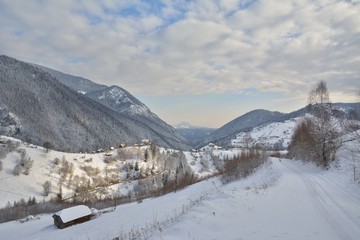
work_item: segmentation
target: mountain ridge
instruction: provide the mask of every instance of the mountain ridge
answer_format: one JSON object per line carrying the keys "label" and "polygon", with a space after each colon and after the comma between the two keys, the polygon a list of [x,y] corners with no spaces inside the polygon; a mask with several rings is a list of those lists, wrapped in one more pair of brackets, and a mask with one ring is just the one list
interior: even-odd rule
{"label": "mountain ridge", "polygon": [[70,88],[76,91],[84,94],[88,92],[91,92],[107,88],[107,86],[106,85],[98,84],[88,79],[78,76],[71,75],[63,72],[46,67],[41,65],[30,63],[28,63],[48,73],[55,78]]}
{"label": "mountain ridge", "polygon": [[[204,141],[204,142],[196,146],[198,148],[203,146],[209,143],[213,143],[224,146],[231,146],[231,141],[236,138],[237,134],[241,132],[247,132],[261,125],[265,125],[278,122],[282,122],[303,116],[308,113],[311,113],[311,109],[308,105],[304,107],[289,113],[283,113],[275,111],[271,111],[262,109],[253,110],[242,115],[232,120],[221,127],[208,136]],[[333,109],[333,115],[340,117],[346,117],[350,115],[357,117],[359,120],[360,114],[360,103],[332,103]]]}
{"label": "mountain ridge", "polygon": [[154,141],[161,146],[183,149],[189,148],[181,139],[174,138],[170,138],[165,134],[156,131],[137,119],[129,117],[122,113],[117,112],[86,96],[75,91],[62,83],[48,73],[39,68],[24,62],[2,55],[0,58],[0,84],[2,89],[8,89],[0,97],[0,102],[10,113],[15,115],[20,121],[17,132],[12,135],[22,140],[42,146],[46,142],[50,142],[56,150],[76,151],[83,150],[89,151],[102,147],[107,147],[123,143],[127,143],[131,144],[146,139]]}
{"label": "mountain ridge", "polygon": [[196,147],[201,147],[209,143],[215,143],[221,145],[229,145],[231,138],[235,136],[237,132],[242,131],[255,127],[260,124],[271,121],[279,119],[284,116],[284,114],[276,111],[270,111],[262,109],[255,109],[236,118],[227,123],[212,133],[206,138],[202,144]]}
{"label": "mountain ridge", "polygon": [[[76,91],[82,93],[93,100],[114,111],[130,118],[154,132],[169,146],[176,146],[180,149],[189,149],[188,141],[182,136],[171,126],[161,119],[154,113],[143,103],[129,92],[121,87],[115,85],[107,86],[95,83],[88,79],[67,74],[48,68],[39,66],[55,77],[61,82]],[[87,86],[86,91],[84,93],[84,86]]]}

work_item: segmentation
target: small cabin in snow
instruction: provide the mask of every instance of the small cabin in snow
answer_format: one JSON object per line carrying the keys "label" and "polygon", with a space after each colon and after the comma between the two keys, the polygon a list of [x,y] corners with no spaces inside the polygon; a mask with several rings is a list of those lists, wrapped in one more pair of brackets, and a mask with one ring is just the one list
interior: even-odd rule
{"label": "small cabin in snow", "polygon": [[88,221],[91,219],[92,212],[91,211],[87,206],[83,205],[80,205],[76,206],[64,209],[56,213],[52,216],[54,220],[54,225],[61,229],[62,229],[71,225]]}

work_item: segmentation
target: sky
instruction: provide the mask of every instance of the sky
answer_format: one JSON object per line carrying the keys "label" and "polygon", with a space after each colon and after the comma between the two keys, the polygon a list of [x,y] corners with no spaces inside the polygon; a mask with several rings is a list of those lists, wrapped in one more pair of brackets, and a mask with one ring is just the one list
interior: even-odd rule
{"label": "sky", "polygon": [[98,83],[123,87],[143,102],[155,113],[165,121],[173,125],[185,120],[195,125],[216,128],[251,110],[262,109],[284,112],[291,112],[306,105],[308,92],[320,80],[326,81],[332,102],[352,102],[356,100],[356,90],[360,88],[360,0],[202,0],[197,1],[183,0],[118,0],[76,0],[0,0],[0,53],[28,62],[35,63],[67,73],[87,78]]}

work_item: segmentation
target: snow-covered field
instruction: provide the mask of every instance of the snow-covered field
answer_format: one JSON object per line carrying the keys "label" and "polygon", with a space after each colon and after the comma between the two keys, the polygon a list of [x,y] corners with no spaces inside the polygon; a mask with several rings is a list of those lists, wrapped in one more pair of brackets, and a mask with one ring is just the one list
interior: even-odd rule
{"label": "snow-covered field", "polygon": [[0,239],[110,239],[123,236],[140,236],[135,239],[358,239],[360,235],[360,185],[351,182],[350,168],[333,168],[327,171],[296,161],[272,158],[254,174],[244,179],[223,186],[218,179],[210,179],[191,186],[183,190],[160,197],[145,200],[141,203],[134,203],[118,206],[115,211],[101,215],[88,222],[69,227],[62,230],[56,228],[50,215],[43,215],[38,219],[24,223],[16,221],[0,224]]}
{"label": "snow-covered field", "polygon": [[[255,146],[258,144],[264,144],[270,148],[276,146],[280,149],[287,148],[290,142],[291,137],[294,129],[297,122],[301,120],[301,118],[295,118],[293,119],[287,120],[283,122],[276,122],[268,124],[264,124],[254,128],[248,134],[248,136],[246,132],[241,132],[237,134],[236,138],[231,140],[232,146],[239,147],[244,147],[248,144],[251,146]],[[246,140],[247,136],[251,138],[250,142],[246,144]]]}
{"label": "snow-covered field", "polygon": [[[30,198],[35,197],[37,201],[48,200],[52,197],[55,198],[57,193],[59,193],[59,181],[61,177],[60,173],[63,166],[63,159],[73,166],[73,173],[68,175],[63,182],[62,187],[63,198],[68,198],[74,195],[74,186],[75,181],[84,182],[94,182],[95,178],[101,178],[105,179],[106,175],[114,174],[113,179],[121,181],[107,187],[103,197],[113,195],[121,195],[125,196],[132,192],[137,183],[138,176],[141,172],[145,175],[143,178],[160,175],[164,172],[164,162],[166,162],[166,156],[180,151],[161,148],[159,148],[163,158],[160,156],[154,157],[149,154],[147,161],[144,161],[144,154],[146,151],[150,152],[149,146],[129,146],[125,148],[109,150],[99,153],[68,153],[51,150],[47,151],[42,147],[31,145],[16,139],[0,136],[0,140],[5,141],[9,140],[20,143],[17,149],[7,154],[6,158],[0,159],[3,168],[0,172],[0,208],[4,207],[8,204],[13,204],[14,201],[19,202],[22,198],[26,201]],[[220,150],[214,145],[208,147],[202,151],[194,152],[184,152],[186,163],[194,174],[199,177],[205,177],[217,172],[217,166],[226,158],[231,158],[235,155],[240,155],[241,149]],[[22,173],[16,176],[14,174],[14,168],[20,161],[20,149],[25,151],[27,157],[31,158],[33,164],[28,175]],[[52,186],[49,196],[45,197],[43,187],[44,181],[50,181]],[[138,164],[140,171],[129,170],[129,165],[134,166]],[[105,160],[107,156],[115,158],[115,161],[108,163]],[[99,173],[89,175],[85,168],[95,171]],[[213,156],[217,156],[218,163],[214,162]],[[56,164],[54,159],[57,159],[61,162]],[[131,175],[130,179],[126,175]]]}

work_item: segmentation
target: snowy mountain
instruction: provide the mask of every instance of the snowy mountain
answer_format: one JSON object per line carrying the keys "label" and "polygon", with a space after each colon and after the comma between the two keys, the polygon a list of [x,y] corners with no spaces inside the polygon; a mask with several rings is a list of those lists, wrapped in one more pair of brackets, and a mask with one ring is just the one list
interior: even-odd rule
{"label": "snowy mountain", "polygon": [[150,139],[161,146],[182,149],[188,148],[183,139],[174,130],[167,132],[160,128],[156,128],[124,113],[117,112],[64,85],[57,79],[40,69],[31,65],[6,56],[0,56],[0,89],[7,89],[0,96],[0,101],[2,112],[1,131],[6,134],[41,146],[48,141],[54,149],[70,151],[91,151],[103,147],[115,146],[121,143],[131,143],[138,142],[144,139]]}
{"label": "snowy mountain", "polygon": [[185,139],[171,126],[162,120],[155,114],[144,104],[123,88],[116,86],[112,86],[105,89],[93,92],[87,93],[86,96],[119,113],[127,116],[143,124],[157,133],[170,145],[178,149],[189,149]]}
{"label": "snowy mountain", "polygon": [[202,143],[210,134],[216,130],[217,129],[203,127],[195,126],[188,122],[184,121],[174,126],[177,131],[183,137],[189,142],[192,147],[195,147]]}
{"label": "snowy mountain", "polygon": [[243,147],[248,148],[260,146],[270,150],[283,150],[287,149],[294,131],[296,124],[301,120],[301,116],[297,118],[292,118],[288,120],[263,124],[253,128],[247,131],[242,131],[236,134],[236,135],[231,141],[231,145],[234,147]]}
{"label": "snowy mountain", "polygon": [[116,86],[111,86],[104,89],[87,93],[86,95],[91,98],[99,102],[104,105],[109,107],[114,110],[121,113],[125,113],[132,116],[145,116],[149,117],[153,119],[158,119],[158,116],[151,112],[149,108],[123,88]]}
{"label": "snowy mountain", "polygon": [[[1,237],[5,239],[97,239],[248,239],[331,239],[336,240],[345,239],[356,240],[360,233],[360,224],[358,220],[360,215],[360,189],[353,177],[359,166],[356,155],[348,149],[360,149],[355,141],[344,141],[344,145],[338,153],[336,160],[328,171],[300,161],[284,159],[270,158],[257,170],[245,178],[224,185],[217,176],[159,197],[154,197],[135,202],[138,194],[163,185],[166,181],[193,174],[198,177],[206,177],[217,172],[226,161],[240,154],[242,150],[234,148],[227,149],[211,144],[196,151],[186,152],[156,147],[147,144],[108,149],[103,153],[69,153],[54,151],[12,138],[0,135],[0,208],[12,205],[14,201],[28,203],[33,197],[38,202],[57,196],[61,189],[63,198],[84,198],[90,202],[96,198],[103,198],[111,195],[126,196],[134,202],[96,211],[90,221],[59,230],[53,224],[52,213],[29,216],[23,219],[1,223],[0,228]],[[283,138],[289,136],[297,118],[261,124],[251,129],[253,139],[276,136]],[[17,118],[1,105],[0,114],[9,126],[19,126]],[[31,159],[34,163],[27,174],[25,166],[21,167],[18,176],[15,172],[16,167],[21,165],[22,159]],[[51,182],[52,188],[48,196],[44,196],[43,184],[47,181]],[[91,188],[90,194],[86,195],[81,191],[84,187]]]}
{"label": "snowy mountain", "polygon": [[[135,120],[139,124],[151,129],[151,131],[155,132],[158,137],[150,137],[148,138],[164,146],[169,146],[180,149],[188,149],[189,147],[185,139],[175,131],[175,129],[162,120],[143,103],[123,88],[116,86],[111,86],[109,87],[92,82],[91,80],[67,74],[48,68],[42,66],[38,66],[42,69],[75,91],[83,93],[88,97],[98,102],[108,108],[116,112]],[[160,143],[162,142],[166,142],[166,144]]]}
{"label": "snowy mountain", "polygon": [[[288,113],[273,112],[266,110],[255,110],[247,113],[231,121],[215,131],[201,144],[197,147],[200,147],[209,143],[215,143],[224,146],[242,146],[246,133],[249,133],[255,137],[253,144],[258,144],[263,143],[268,144],[268,147],[274,147],[274,144],[281,149],[286,148],[292,133],[292,129],[300,118],[306,114],[311,114],[311,109],[307,106],[298,110]],[[360,119],[360,103],[333,103],[333,117],[350,117]]]}
{"label": "snowy mountain", "polygon": [[223,126],[212,133],[206,138],[204,143],[199,146],[205,145],[209,143],[214,143],[225,146],[229,146],[231,140],[235,137],[238,132],[249,130],[261,124],[268,122],[274,122],[279,120],[284,117],[284,113],[277,112],[273,112],[266,110],[254,110],[247,113],[231,121]]}
{"label": "snowy mountain", "polygon": [[188,122],[184,121],[183,121],[179,123],[174,126],[177,129],[191,129],[202,128],[204,127],[195,126]]}
{"label": "snowy mountain", "polygon": [[52,76],[57,79],[65,85],[74,90],[81,93],[86,93],[101,90],[107,88],[107,86],[98,84],[91,81],[91,80],[77,76],[75,76],[68,74],[49,68],[40,65],[29,63],[34,66],[39,68],[46,72],[47,72]]}

